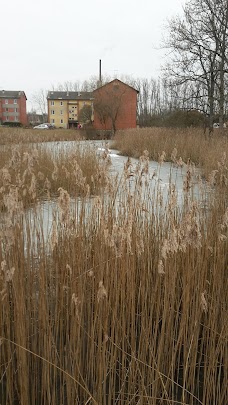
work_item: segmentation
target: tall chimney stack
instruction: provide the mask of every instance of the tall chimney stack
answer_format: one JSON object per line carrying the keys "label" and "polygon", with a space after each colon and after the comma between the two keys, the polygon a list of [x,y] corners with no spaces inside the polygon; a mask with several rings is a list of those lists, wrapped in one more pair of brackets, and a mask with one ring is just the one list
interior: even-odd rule
{"label": "tall chimney stack", "polygon": [[99,61],[99,78],[100,86],[102,82],[101,71],[101,58]]}

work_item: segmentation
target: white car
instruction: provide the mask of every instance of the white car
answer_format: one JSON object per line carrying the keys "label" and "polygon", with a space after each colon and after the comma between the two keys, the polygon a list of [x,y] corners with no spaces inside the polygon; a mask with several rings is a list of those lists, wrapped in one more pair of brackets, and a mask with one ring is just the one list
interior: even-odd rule
{"label": "white car", "polygon": [[[220,124],[218,123],[214,123],[213,126],[213,128],[220,128]],[[226,123],[224,123],[223,126],[223,128],[226,128]]]}
{"label": "white car", "polygon": [[41,125],[34,126],[33,129],[49,129],[49,128],[48,124],[39,124]]}

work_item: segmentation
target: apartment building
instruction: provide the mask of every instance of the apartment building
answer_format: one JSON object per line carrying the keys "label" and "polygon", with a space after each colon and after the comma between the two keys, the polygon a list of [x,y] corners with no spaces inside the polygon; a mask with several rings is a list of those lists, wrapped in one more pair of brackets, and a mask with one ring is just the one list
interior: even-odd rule
{"label": "apartment building", "polygon": [[[93,99],[94,101],[93,93],[89,92],[74,92],[70,91],[65,92],[59,91],[49,91],[47,96],[48,110],[48,122],[55,125],[56,128],[77,128],[78,124],[80,124],[79,120],[79,116],[81,109],[85,106],[91,106],[93,113]],[[93,116],[90,118],[93,119]]]}
{"label": "apartment building", "polygon": [[0,124],[16,124],[27,125],[26,100],[27,100],[24,91],[12,91],[0,90]]}
{"label": "apartment building", "polygon": [[98,130],[113,130],[133,128],[137,128],[137,96],[139,91],[125,83],[115,78],[114,80],[99,87],[93,92],[94,96],[94,128]]}

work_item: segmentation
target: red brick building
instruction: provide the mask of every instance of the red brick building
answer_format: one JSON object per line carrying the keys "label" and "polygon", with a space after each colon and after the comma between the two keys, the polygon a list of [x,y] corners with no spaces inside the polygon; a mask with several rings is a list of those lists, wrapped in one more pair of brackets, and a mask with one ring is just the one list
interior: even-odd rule
{"label": "red brick building", "polygon": [[0,124],[12,123],[17,124],[27,125],[26,101],[27,99],[24,91],[10,91],[0,90]]}
{"label": "red brick building", "polygon": [[93,92],[94,96],[94,125],[95,129],[100,130],[113,130],[114,132],[119,129],[136,128],[137,95],[138,91],[132,87],[128,85],[117,79],[116,79],[98,88]]}

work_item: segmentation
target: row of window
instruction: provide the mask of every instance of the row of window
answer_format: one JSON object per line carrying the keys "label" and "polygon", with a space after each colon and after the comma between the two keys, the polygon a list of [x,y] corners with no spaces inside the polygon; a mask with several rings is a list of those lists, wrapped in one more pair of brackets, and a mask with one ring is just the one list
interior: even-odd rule
{"label": "row of window", "polygon": [[[55,119],[51,119],[51,123],[54,124],[55,123]],[[62,125],[64,123],[63,119],[61,119],[60,122]]]}
{"label": "row of window", "polygon": [[[55,101],[51,101],[51,106],[54,106],[55,105]],[[63,101],[60,101],[60,106],[63,106]]]}
{"label": "row of window", "polygon": [[[10,100],[6,99],[4,100],[4,104],[9,104],[8,100],[9,101]],[[17,99],[14,99],[14,102],[12,103],[17,104]]]}
{"label": "row of window", "polygon": [[[72,114],[72,116],[76,116],[78,114],[74,114],[74,111],[69,111],[70,114]],[[55,115],[55,110],[51,110],[51,115]],[[60,115],[63,115],[63,110],[60,110]]]}
{"label": "row of window", "polygon": [[[54,106],[55,105],[55,101],[51,101],[51,106]],[[60,106],[63,106],[63,101],[60,101]],[[84,107],[86,104],[85,100],[83,103]],[[73,106],[70,108],[77,108],[77,106]]]}
{"label": "row of window", "polygon": [[[51,115],[55,115],[55,110],[51,110]],[[63,110],[60,110],[60,115],[63,115]]]}
{"label": "row of window", "polygon": [[[9,116],[5,116],[7,117],[4,117],[5,121],[9,121]],[[15,116],[14,119],[14,121],[18,121],[18,117]]]}
{"label": "row of window", "polygon": [[[64,124],[64,120],[62,118],[60,121],[60,124]],[[51,123],[54,124],[55,124],[55,119],[51,119]],[[75,120],[73,118],[69,118],[69,120]]]}
{"label": "row of window", "polygon": [[[18,112],[18,108],[16,108],[15,107],[14,112]],[[5,111],[8,112],[9,112],[9,108],[5,108]]]}

